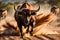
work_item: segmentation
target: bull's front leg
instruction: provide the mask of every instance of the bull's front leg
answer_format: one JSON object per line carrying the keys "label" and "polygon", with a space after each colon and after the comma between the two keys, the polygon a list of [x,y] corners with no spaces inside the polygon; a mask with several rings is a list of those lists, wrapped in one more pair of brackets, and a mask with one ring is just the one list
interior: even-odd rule
{"label": "bull's front leg", "polygon": [[35,28],[35,22],[32,22],[31,25],[31,29],[30,33],[32,37],[33,36],[33,32],[32,34],[33,30],[34,26]]}
{"label": "bull's front leg", "polygon": [[22,27],[23,26],[19,24],[18,26],[20,30],[20,33],[22,39],[23,37]]}
{"label": "bull's front leg", "polygon": [[31,25],[31,28],[30,35],[33,36],[32,31],[33,33],[33,25]]}
{"label": "bull's front leg", "polygon": [[27,34],[29,31],[29,24],[27,29],[26,32]]}

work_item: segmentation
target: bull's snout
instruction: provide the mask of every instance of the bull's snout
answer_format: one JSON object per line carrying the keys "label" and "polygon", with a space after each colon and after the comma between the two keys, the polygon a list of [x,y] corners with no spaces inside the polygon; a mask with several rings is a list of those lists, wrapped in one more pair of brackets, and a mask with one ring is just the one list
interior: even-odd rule
{"label": "bull's snout", "polygon": [[26,27],[28,24],[29,23],[25,23]]}
{"label": "bull's snout", "polygon": [[30,24],[27,22],[24,23],[25,27],[26,26]]}
{"label": "bull's snout", "polygon": [[30,19],[30,17],[28,17],[24,19],[24,25],[29,25]]}
{"label": "bull's snout", "polygon": [[26,20],[24,23],[24,25],[27,25],[25,26],[29,25],[29,21]]}

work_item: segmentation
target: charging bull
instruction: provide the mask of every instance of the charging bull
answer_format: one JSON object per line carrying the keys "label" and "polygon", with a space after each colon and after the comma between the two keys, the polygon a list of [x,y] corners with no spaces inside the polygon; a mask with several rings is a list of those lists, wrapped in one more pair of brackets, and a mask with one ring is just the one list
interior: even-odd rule
{"label": "charging bull", "polygon": [[0,9],[0,20],[6,18],[7,12],[8,11],[4,9]]}
{"label": "charging bull", "polygon": [[[26,32],[26,33],[30,32],[31,35],[33,35],[32,32],[33,32],[33,28],[35,25],[36,20],[35,19],[36,11],[37,13],[40,9],[40,5],[39,8],[36,10],[31,10],[27,8],[26,8],[26,4],[27,4],[28,7],[29,5],[27,3],[24,3],[24,4],[16,9],[14,5],[14,8],[15,12],[14,17],[17,23],[21,33],[21,37],[23,38],[22,27],[23,25],[25,28],[28,27],[27,31]],[[31,26],[31,31],[29,31],[29,27]],[[18,8],[19,8],[19,9],[18,10]]]}

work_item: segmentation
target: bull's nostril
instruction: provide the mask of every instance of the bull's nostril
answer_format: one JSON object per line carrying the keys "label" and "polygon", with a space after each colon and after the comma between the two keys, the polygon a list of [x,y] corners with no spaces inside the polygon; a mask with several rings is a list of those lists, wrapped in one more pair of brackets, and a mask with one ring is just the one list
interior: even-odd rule
{"label": "bull's nostril", "polygon": [[25,25],[28,25],[28,23],[25,23]]}

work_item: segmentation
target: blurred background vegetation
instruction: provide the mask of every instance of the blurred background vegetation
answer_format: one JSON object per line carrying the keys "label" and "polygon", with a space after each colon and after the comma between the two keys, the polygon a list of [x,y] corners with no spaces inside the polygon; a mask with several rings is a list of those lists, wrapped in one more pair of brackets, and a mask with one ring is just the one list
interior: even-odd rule
{"label": "blurred background vegetation", "polygon": [[[8,0],[7,0],[4,2],[4,0],[2,0],[0,1],[0,8],[4,8],[7,9],[8,11],[12,9],[14,4],[18,4],[21,3],[21,1],[23,1],[23,0],[18,0],[17,1],[15,0],[12,2],[12,0],[9,3]],[[29,2],[32,1],[35,2],[35,4],[37,3],[37,4],[44,4],[46,3],[52,6],[52,5],[58,5],[60,7],[60,0],[24,0],[24,1],[27,1]],[[22,3],[23,3],[23,2]]]}

